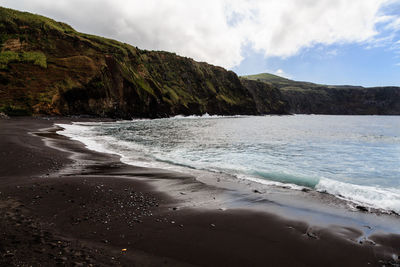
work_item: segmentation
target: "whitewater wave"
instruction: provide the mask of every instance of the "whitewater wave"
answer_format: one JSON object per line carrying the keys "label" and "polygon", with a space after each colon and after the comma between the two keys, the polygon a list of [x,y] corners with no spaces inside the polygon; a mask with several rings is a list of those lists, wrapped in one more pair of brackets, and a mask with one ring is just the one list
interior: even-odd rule
{"label": "whitewater wave", "polygon": [[[247,117],[244,115],[210,115],[207,113],[200,115],[187,115],[189,116],[182,115],[178,115],[171,117],[167,118],[171,120],[188,119],[211,119],[230,118],[238,118]],[[162,118],[161,120],[163,120]]]}
{"label": "whitewater wave", "polygon": [[316,186],[320,181],[320,179],[316,177],[312,177],[296,175],[287,173],[270,172],[260,171],[253,171],[251,176],[261,177],[271,181],[279,182],[285,184],[293,184],[302,187],[315,188]]}
{"label": "whitewater wave", "polygon": [[396,189],[386,188],[382,188],[371,186],[364,186],[351,184],[333,180],[329,179],[321,179],[314,189],[320,192],[325,192],[344,200],[350,201],[356,204],[373,208],[378,209],[382,209],[388,211],[393,211],[400,214],[400,190]]}

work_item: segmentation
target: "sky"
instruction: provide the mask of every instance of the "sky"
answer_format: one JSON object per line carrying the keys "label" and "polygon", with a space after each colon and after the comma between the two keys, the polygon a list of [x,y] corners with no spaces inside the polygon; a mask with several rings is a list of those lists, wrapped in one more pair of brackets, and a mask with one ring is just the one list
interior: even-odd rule
{"label": "sky", "polygon": [[0,6],[40,14],[69,24],[78,31],[103,36],[131,44],[143,49],[168,51],[233,70],[239,75],[248,75],[266,72],[297,80],[326,84],[340,84],[369,86],[400,85],[400,0],[159,0],[0,0]]}

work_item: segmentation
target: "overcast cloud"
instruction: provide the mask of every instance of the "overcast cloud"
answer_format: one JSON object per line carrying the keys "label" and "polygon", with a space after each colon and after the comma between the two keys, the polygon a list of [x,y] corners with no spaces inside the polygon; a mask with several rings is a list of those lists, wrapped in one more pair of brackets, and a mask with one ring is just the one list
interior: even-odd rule
{"label": "overcast cloud", "polygon": [[319,44],[326,44],[364,42],[371,45],[378,36],[377,25],[388,25],[380,28],[399,30],[399,17],[385,15],[382,10],[388,4],[400,1],[388,0],[260,0],[157,0],[56,0],[1,0],[0,5],[41,14],[69,23],[77,30],[113,38],[145,49],[164,50],[230,68],[239,65],[243,59],[244,47],[260,52],[267,57],[275,56],[282,57],[291,57],[304,48]]}

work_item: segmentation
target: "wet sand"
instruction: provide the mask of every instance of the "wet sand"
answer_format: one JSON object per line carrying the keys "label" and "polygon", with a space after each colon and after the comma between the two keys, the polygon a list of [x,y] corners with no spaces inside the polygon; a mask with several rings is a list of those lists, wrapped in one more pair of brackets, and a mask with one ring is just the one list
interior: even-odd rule
{"label": "wet sand", "polygon": [[[118,157],[89,151],[83,145],[56,134],[52,131],[45,131],[35,135],[40,129],[53,127],[53,123],[68,123],[72,119],[14,118],[0,122],[0,266],[53,266],[57,264],[69,266],[278,266],[378,266],[399,264],[400,236],[390,233],[376,233],[360,243],[361,230],[350,226],[317,226],[302,218],[296,221],[294,216],[286,216],[240,206],[225,210],[211,204],[214,197],[225,196],[224,190],[196,182],[192,176],[130,166],[121,163]],[[205,201],[198,208],[184,204],[185,198],[176,198],[165,192],[175,186],[177,192],[183,196],[197,195],[192,201]],[[166,181],[167,187],[155,186],[155,181]],[[229,193],[232,202],[237,201]],[[210,203],[208,208],[203,207]]]}

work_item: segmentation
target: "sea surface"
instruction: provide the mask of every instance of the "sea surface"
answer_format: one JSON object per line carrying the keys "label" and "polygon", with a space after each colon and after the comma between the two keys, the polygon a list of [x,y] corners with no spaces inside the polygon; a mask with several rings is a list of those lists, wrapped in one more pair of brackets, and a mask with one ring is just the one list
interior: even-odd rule
{"label": "sea surface", "polygon": [[200,117],[193,116],[185,117],[179,116],[165,119],[121,121],[120,122],[59,124],[64,130],[59,133],[84,143],[89,148],[97,151],[119,154],[123,162],[137,166],[165,168],[180,171],[195,169],[209,172],[211,178],[213,173],[224,173],[235,179],[247,180],[273,186],[284,186],[296,190],[307,188],[327,193],[359,205],[400,213],[400,116],[337,116],[315,115],[271,116],[244,116],[226,117],[205,115]]}

